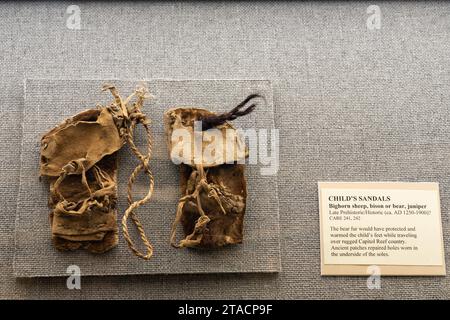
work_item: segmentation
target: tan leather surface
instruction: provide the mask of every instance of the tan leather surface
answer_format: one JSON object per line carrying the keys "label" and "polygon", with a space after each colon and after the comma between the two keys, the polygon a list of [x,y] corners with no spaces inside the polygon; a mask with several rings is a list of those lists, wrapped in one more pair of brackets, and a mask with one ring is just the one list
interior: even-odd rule
{"label": "tan leather surface", "polygon": [[[168,110],[164,116],[165,129],[167,135],[168,147],[172,161],[180,161],[180,175],[181,197],[173,227],[171,241],[172,245],[179,247],[190,247],[203,248],[220,247],[225,245],[241,243],[243,239],[243,220],[245,212],[247,192],[243,165],[236,162],[245,158],[246,154],[245,142],[236,136],[233,150],[243,150],[240,154],[236,152],[232,154],[232,164],[225,164],[225,160],[230,158],[224,157],[225,148],[216,148],[212,155],[205,152],[212,140],[207,137],[210,130],[195,132],[194,128],[195,122],[206,116],[215,114],[207,110],[199,108],[178,108]],[[202,158],[200,162],[194,160],[194,137],[197,133],[202,135],[201,148]],[[228,121],[214,128],[223,136],[223,142],[231,130],[234,134],[236,130]],[[182,223],[185,236],[177,245],[175,241],[177,223]],[[185,130],[192,139],[175,139],[175,130]],[[174,155],[172,151],[176,148],[186,150],[179,147],[184,147],[192,150],[191,155],[187,156],[183,153]]]}
{"label": "tan leather surface", "polygon": [[[244,165],[222,165],[208,169],[207,181],[217,186],[222,193],[219,196],[227,214],[223,213],[217,202],[209,197],[205,191],[200,192],[200,199],[203,209],[211,220],[208,224],[202,235],[201,241],[198,247],[218,247],[229,244],[241,243],[243,239],[243,223],[246,205],[246,183],[244,173]],[[195,223],[199,217],[197,205],[193,202],[188,202],[185,207],[181,221],[185,235],[189,235],[193,232]],[[195,186],[195,171],[190,167],[185,165],[181,165],[180,172],[180,182],[182,194],[192,193]]]}
{"label": "tan leather surface", "polygon": [[[117,208],[117,161],[116,152],[123,144],[111,113],[107,108],[87,110],[78,114],[51,130],[42,137],[41,143],[40,174],[49,178],[50,182],[50,194],[49,205],[51,209],[50,220],[53,243],[58,250],[74,250],[83,248],[91,252],[98,253],[106,252],[116,246],[118,242]],[[85,170],[86,183],[83,182],[83,174]]]}

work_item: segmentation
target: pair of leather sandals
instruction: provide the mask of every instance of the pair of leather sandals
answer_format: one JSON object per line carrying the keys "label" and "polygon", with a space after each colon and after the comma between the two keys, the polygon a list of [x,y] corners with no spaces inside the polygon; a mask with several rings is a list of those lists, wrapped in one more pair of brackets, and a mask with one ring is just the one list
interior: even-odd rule
{"label": "pair of leather sandals", "polygon": [[[102,90],[110,91],[114,99],[109,105],[86,110],[66,120],[43,135],[41,140],[40,161],[40,175],[47,177],[50,185],[50,195],[49,199],[51,232],[53,244],[58,250],[67,251],[83,249],[93,253],[104,253],[118,245],[119,229],[117,221],[117,173],[118,167],[117,152],[127,144],[139,162],[128,179],[127,194],[128,206],[121,220],[123,235],[134,255],[148,260],[153,254],[153,248],[136,213],[136,209],[150,200],[154,189],[153,175],[151,169],[152,146],[150,120],[142,111],[145,99],[149,98],[148,89],[141,85],[129,96],[123,99],[114,85],[106,84]],[[178,202],[169,241],[174,247],[211,248],[240,243],[243,239],[243,221],[246,207],[247,191],[244,169],[248,152],[245,141],[230,122],[253,111],[255,104],[245,107],[252,99],[261,97],[255,94],[247,97],[244,101],[227,113],[217,114],[201,108],[172,108],[163,115],[168,147],[172,161],[179,165],[181,197]],[[133,199],[133,186],[140,173],[148,177],[147,195],[140,199]],[[147,146],[145,152],[138,149],[134,142],[134,132],[137,125],[142,125],[146,132]],[[129,218],[134,224],[147,251],[143,252],[137,248],[128,230]],[[185,238],[177,242],[177,227],[181,223]],[[212,149],[212,141],[217,142]]]}

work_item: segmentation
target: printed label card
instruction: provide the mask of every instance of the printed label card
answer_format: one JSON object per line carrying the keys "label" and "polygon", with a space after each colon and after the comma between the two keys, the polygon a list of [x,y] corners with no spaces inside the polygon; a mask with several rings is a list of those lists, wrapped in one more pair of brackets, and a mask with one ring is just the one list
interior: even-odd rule
{"label": "printed label card", "polygon": [[375,182],[318,182],[321,241],[321,275],[368,275],[377,270],[380,275],[446,275],[440,205],[439,188],[438,183]]}

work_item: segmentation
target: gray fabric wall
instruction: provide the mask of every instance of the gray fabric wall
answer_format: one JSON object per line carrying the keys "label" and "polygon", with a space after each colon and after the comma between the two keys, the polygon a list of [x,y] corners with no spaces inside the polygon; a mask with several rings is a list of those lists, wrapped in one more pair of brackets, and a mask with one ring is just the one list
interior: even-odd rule
{"label": "gray fabric wall", "polygon": [[[2,121],[0,135],[3,145],[1,149],[0,282],[0,297],[7,298],[361,298],[450,298],[450,281],[448,277],[385,277],[380,290],[368,290],[364,277],[320,277],[317,189],[317,180],[360,180],[436,181],[440,183],[443,221],[447,262],[450,255],[449,216],[450,200],[449,123],[450,79],[450,3],[363,3],[356,2],[340,3],[169,3],[80,3],[83,30],[67,30],[65,10],[70,3],[0,3],[0,106]],[[275,124],[281,131],[279,183],[282,271],[279,275],[254,274],[102,277],[83,277],[81,291],[67,290],[63,278],[14,279],[12,275],[13,240],[15,201],[18,188],[23,78],[73,78],[90,79],[118,78],[227,79],[272,79],[274,88]],[[381,30],[367,30],[367,7],[371,4],[379,4],[382,14]]]}

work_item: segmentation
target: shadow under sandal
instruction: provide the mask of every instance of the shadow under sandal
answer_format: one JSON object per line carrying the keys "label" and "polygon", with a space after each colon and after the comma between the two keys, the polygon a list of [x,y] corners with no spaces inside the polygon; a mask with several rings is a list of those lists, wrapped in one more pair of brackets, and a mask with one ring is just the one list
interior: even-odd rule
{"label": "shadow under sandal", "polygon": [[[209,248],[220,247],[231,244],[237,244],[243,242],[243,222],[245,213],[247,193],[244,162],[249,153],[243,139],[229,121],[248,114],[255,108],[254,103],[241,112],[241,110],[249,101],[260,96],[256,95],[251,95],[235,108],[229,112],[219,115],[204,109],[196,108],[177,108],[168,110],[164,116],[165,129],[167,134],[170,156],[173,162],[180,165],[180,186],[182,195],[177,206],[176,216],[172,226],[170,241],[174,247]],[[185,238],[179,241],[176,240],[177,227],[180,222],[183,228]]]}
{"label": "shadow under sandal", "polygon": [[[49,207],[51,208],[50,219],[53,244],[60,251],[74,250],[82,248],[94,253],[103,253],[118,245],[117,205],[117,152],[127,142],[140,162],[130,177],[128,184],[128,207],[122,219],[123,234],[130,248],[137,256],[147,259],[151,257],[153,249],[146,236],[142,226],[134,213],[134,209],[148,201],[153,191],[153,177],[148,165],[151,154],[151,144],[148,119],[140,112],[147,90],[143,86],[125,100],[120,97],[115,87],[111,85],[105,85],[104,90],[110,90],[115,99],[109,106],[86,110],[68,119],[45,134],[41,140],[40,175],[48,178],[50,185]],[[148,175],[150,182],[148,194],[141,200],[132,202],[131,187],[140,171]],[[140,122],[146,130],[148,139],[148,150],[144,156],[133,143],[133,133],[135,128]],[[136,249],[128,233],[127,220],[130,216],[137,228],[147,250],[145,254]],[[132,97],[137,98],[131,105]]]}

